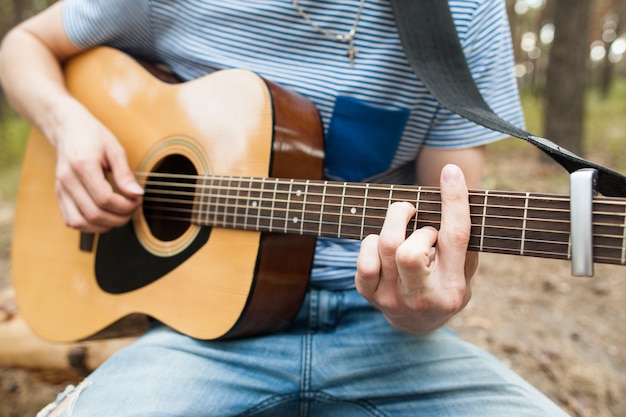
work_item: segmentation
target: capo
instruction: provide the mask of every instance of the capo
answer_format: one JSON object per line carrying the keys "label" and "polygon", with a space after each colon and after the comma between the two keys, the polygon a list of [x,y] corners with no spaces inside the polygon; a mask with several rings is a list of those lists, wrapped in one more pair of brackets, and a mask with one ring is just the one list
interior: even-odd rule
{"label": "capo", "polygon": [[590,277],[594,275],[593,262],[593,215],[592,210],[593,202],[593,198],[596,194],[596,190],[597,170],[592,168],[584,168],[570,173],[570,228],[572,271],[572,276],[585,276]]}

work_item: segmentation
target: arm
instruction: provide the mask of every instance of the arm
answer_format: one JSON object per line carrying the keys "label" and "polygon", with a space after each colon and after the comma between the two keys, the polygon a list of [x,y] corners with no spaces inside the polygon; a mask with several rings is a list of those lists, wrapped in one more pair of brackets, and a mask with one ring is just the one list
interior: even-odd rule
{"label": "arm", "polygon": [[[86,231],[101,232],[125,223],[139,205],[142,192],[128,166],[123,148],[110,132],[65,90],[61,66],[64,61],[82,51],[69,40],[63,25],[62,2],[58,2],[43,12],[17,26],[7,34],[0,48],[0,80],[9,101],[15,109],[45,135],[57,151],[56,191],[63,217],[67,225]],[[117,192],[106,179],[103,171],[111,171]]]}
{"label": "arm", "polygon": [[[434,148],[424,148],[418,159],[418,178],[423,185],[441,185],[442,219],[440,230],[429,227],[420,228],[405,240],[405,232],[409,219],[415,215],[415,207],[408,203],[396,203],[390,206],[380,235],[370,235],[363,240],[357,263],[357,272],[355,280],[358,291],[383,313],[390,323],[401,330],[414,333],[425,333],[440,327],[467,304],[471,296],[470,281],[478,265],[478,254],[466,252],[470,234],[470,222],[467,184],[474,186],[478,185],[484,159],[484,146],[460,150],[441,150]],[[431,250],[436,242],[436,250]]]}

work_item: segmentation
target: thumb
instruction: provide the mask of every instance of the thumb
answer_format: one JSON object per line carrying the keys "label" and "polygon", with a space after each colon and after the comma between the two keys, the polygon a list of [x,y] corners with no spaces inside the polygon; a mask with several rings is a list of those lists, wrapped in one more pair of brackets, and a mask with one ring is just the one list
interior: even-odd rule
{"label": "thumb", "polygon": [[140,196],[144,194],[144,190],[139,184],[129,166],[124,150],[121,148],[107,152],[107,157],[113,180],[114,183],[117,189],[123,194],[130,197],[135,196]]}

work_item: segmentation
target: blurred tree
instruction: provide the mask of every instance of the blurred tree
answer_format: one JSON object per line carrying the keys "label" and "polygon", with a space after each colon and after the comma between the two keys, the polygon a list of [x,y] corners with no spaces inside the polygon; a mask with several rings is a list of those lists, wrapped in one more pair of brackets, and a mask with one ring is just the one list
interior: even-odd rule
{"label": "blurred tree", "polygon": [[597,83],[601,94],[605,97],[608,95],[615,75],[615,64],[612,60],[611,50],[614,42],[617,41],[620,34],[624,28],[624,20],[626,17],[626,1],[622,0],[598,0],[598,5],[597,16],[595,20],[599,27],[596,31],[594,39],[598,39],[598,42],[603,44],[605,53],[601,61],[598,66]]}
{"label": "blurred tree", "polygon": [[554,40],[551,47],[547,75],[545,92],[546,96],[546,114],[544,130],[545,136],[573,152],[579,154],[583,154],[583,140],[584,99],[587,82],[587,65],[589,53],[589,16],[592,0],[554,0],[554,23],[555,29]]}
{"label": "blurred tree", "polygon": [[[0,39],[14,26],[23,20],[55,2],[57,0],[0,0]],[[0,89],[0,122],[2,122],[7,106],[3,92]]]}

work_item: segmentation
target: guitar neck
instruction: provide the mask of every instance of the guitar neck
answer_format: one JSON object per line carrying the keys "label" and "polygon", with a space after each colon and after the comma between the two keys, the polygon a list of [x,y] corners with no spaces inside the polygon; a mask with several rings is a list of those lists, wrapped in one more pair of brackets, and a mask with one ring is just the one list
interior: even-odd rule
{"label": "guitar neck", "polygon": [[[289,180],[273,178],[226,177],[217,176],[199,177],[181,190],[173,175],[168,175],[166,179],[153,178],[149,181],[144,206],[154,201],[168,201],[179,218],[190,218],[192,223],[205,226],[276,233],[309,235],[360,240],[370,234],[379,233],[388,207],[392,202],[409,201],[417,207],[417,215],[408,223],[407,234],[423,226],[439,227],[441,216],[441,202],[439,189],[430,187],[305,180]],[[560,195],[474,190],[470,190],[471,234],[469,249],[475,251],[559,259],[571,259],[570,233],[569,197]],[[597,197],[593,201],[594,262],[626,265],[626,201],[617,198]],[[172,191],[172,183],[176,184],[177,191]]]}

